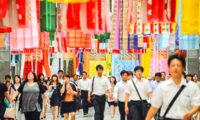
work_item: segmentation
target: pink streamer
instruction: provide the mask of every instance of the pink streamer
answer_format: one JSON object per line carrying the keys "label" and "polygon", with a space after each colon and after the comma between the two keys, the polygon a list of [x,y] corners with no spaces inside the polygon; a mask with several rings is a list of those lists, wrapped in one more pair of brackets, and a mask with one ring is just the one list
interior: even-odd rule
{"label": "pink streamer", "polygon": [[117,0],[117,14],[116,27],[115,32],[114,45],[114,49],[118,49],[119,45],[119,32],[120,18],[120,0]]}

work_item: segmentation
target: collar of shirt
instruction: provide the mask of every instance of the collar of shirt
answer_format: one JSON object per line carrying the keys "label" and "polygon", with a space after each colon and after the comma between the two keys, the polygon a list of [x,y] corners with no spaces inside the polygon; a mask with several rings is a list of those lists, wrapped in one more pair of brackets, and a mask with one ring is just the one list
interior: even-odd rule
{"label": "collar of shirt", "polygon": [[134,79],[133,77],[134,82],[143,82],[144,78],[141,78],[141,80],[139,80],[135,77]]}
{"label": "collar of shirt", "polygon": [[187,85],[186,79],[182,77],[181,82],[178,86],[177,86],[172,78],[169,79],[169,84],[179,87],[181,87],[183,85]]}
{"label": "collar of shirt", "polygon": [[99,78],[99,79],[103,78],[103,74],[100,78],[97,74],[95,77],[95,78]]}

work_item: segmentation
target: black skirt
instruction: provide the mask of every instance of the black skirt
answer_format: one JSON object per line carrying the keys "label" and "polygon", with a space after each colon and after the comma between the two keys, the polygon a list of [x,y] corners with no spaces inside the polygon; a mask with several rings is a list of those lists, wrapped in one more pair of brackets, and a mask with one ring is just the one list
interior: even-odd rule
{"label": "black skirt", "polygon": [[62,102],[61,105],[61,113],[63,114],[67,113],[76,112],[76,109],[75,102]]}

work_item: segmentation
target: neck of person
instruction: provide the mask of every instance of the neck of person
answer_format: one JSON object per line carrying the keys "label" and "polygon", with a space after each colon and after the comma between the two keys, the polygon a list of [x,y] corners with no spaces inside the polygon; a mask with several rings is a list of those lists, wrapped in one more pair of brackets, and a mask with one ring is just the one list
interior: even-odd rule
{"label": "neck of person", "polygon": [[53,84],[56,84],[58,82],[54,81],[53,80]]}
{"label": "neck of person", "polygon": [[124,82],[127,82],[128,80],[129,79],[125,80],[121,80]]}
{"label": "neck of person", "polygon": [[111,82],[111,86],[114,86],[115,84]]}
{"label": "neck of person", "polygon": [[28,80],[29,85],[30,84],[34,83],[34,80],[30,80],[32,79]]}
{"label": "neck of person", "polygon": [[15,83],[15,85],[20,85],[20,83]]}
{"label": "neck of person", "polygon": [[41,79],[41,82],[44,82],[44,79]]}
{"label": "neck of person", "polygon": [[98,77],[102,77],[102,74],[97,74]]}
{"label": "neck of person", "polygon": [[136,75],[137,80],[139,80],[139,81],[143,79],[141,77],[137,77]]}
{"label": "neck of person", "polygon": [[177,76],[172,76],[172,78],[174,82],[177,86],[180,85],[182,78],[182,76],[179,76],[175,77]]}
{"label": "neck of person", "polygon": [[83,78],[83,80],[86,80],[88,78]]}

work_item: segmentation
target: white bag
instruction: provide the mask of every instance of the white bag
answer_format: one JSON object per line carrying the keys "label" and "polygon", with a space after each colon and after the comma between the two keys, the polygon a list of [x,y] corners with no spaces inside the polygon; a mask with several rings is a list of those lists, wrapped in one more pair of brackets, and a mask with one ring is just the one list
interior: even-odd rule
{"label": "white bag", "polygon": [[6,108],[5,115],[4,113],[4,118],[10,118],[15,119],[16,113],[16,108]]}

